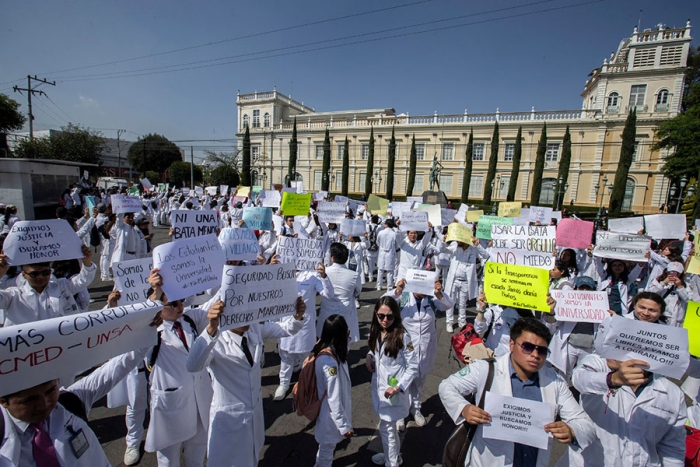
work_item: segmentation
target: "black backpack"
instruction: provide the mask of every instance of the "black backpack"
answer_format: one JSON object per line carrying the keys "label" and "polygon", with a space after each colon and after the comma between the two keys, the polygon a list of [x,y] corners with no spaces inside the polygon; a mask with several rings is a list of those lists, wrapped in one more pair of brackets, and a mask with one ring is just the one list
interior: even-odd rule
{"label": "black backpack", "polygon": [[368,250],[374,252],[378,251],[378,245],[376,241],[376,233],[377,227],[372,228],[371,224],[369,228],[370,229],[369,238],[370,244],[370,248],[369,246]]}
{"label": "black backpack", "polygon": [[100,233],[98,229],[95,225],[93,225],[90,231],[90,245],[94,247],[100,246],[101,242],[101,237]]}
{"label": "black backpack", "polygon": [[[147,371],[151,372],[155,363],[157,359],[162,341],[161,330],[157,334],[157,342],[153,349],[150,357],[147,363]],[[194,321],[189,315],[183,314],[182,316],[185,322],[189,324],[194,332],[194,333],[198,335],[197,327]]]}

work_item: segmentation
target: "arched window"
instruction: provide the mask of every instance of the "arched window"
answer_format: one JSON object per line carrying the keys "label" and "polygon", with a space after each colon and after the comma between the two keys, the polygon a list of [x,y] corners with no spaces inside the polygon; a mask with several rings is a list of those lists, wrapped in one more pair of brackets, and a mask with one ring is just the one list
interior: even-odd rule
{"label": "arched window", "polygon": [[270,125],[270,115],[269,113],[265,113],[264,116],[264,127],[269,127]]}
{"label": "arched window", "polygon": [[245,128],[249,126],[249,116],[246,114],[244,114],[243,117],[243,128]]}
{"label": "arched window", "polygon": [[661,89],[658,93],[657,95],[656,104],[666,104],[668,103],[669,91],[666,89]]}
{"label": "arched window", "polygon": [[632,210],[632,208],[636,186],[635,182],[632,178],[628,178],[626,184],[625,193],[621,209],[623,210],[630,211]]}
{"label": "arched window", "polygon": [[554,191],[556,183],[556,178],[543,178],[541,187],[539,204],[540,206],[547,205],[552,205],[554,202]]}
{"label": "arched window", "polygon": [[611,107],[617,107],[619,104],[619,95],[617,92],[613,92],[609,94],[608,99],[608,106]]}

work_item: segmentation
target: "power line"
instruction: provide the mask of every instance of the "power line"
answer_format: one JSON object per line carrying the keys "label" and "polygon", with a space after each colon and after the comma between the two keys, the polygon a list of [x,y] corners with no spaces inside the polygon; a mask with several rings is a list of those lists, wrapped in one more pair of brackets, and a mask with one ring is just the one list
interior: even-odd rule
{"label": "power line", "polygon": [[77,123],[77,120],[72,117],[68,114],[60,107],[47,95],[47,99],[62,113],[70,120],[67,121]]}

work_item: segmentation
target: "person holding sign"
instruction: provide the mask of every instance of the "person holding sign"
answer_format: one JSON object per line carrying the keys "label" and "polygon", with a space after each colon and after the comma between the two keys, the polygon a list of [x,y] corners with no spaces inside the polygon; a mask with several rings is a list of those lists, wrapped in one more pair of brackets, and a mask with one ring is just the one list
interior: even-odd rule
{"label": "person holding sign", "polygon": [[474,330],[483,340],[486,347],[492,350],[495,357],[499,357],[510,352],[510,328],[522,317],[533,317],[532,311],[513,308],[496,304],[488,304],[484,293],[482,290],[477,298],[477,313],[474,323]]}
{"label": "person holding sign", "polygon": [[332,285],[334,293],[332,297],[322,297],[319,315],[317,321],[317,336],[321,336],[322,325],[326,318],[333,314],[339,314],[345,318],[351,333],[351,342],[358,342],[360,338],[359,327],[355,297],[359,295],[362,290],[359,273],[351,270],[346,265],[349,254],[347,247],[341,243],[333,243],[330,248],[331,264],[325,271]]}
{"label": "person holding sign", "polygon": [[209,417],[208,466],[254,466],[258,463],[265,436],[261,386],[264,339],[290,336],[300,331],[308,317],[305,313],[306,306],[302,298],[298,297],[296,303],[296,313],[291,321],[255,323],[226,331],[219,331],[220,316],[225,312],[225,303],[219,299],[208,311],[207,317],[209,322],[206,328],[193,343],[187,356],[186,365],[189,372],[198,372],[207,368],[212,378],[214,394]]}
{"label": "person holding sign", "polygon": [[[530,418],[551,416],[550,420],[560,417],[561,421],[546,423],[543,429],[559,441],[574,450],[585,449],[595,438],[595,429],[593,423],[572,396],[567,384],[553,369],[545,366],[551,334],[544,324],[533,318],[524,318],[517,321],[510,330],[510,353],[496,358],[490,393],[551,404],[554,416],[542,414],[530,414]],[[489,362],[482,360],[477,360],[441,382],[439,389],[440,398],[448,413],[456,424],[465,423],[479,425],[468,452],[466,465],[493,466],[548,466],[553,440],[549,437],[547,450],[518,443],[520,435],[516,430],[525,428],[513,422],[512,440],[508,441],[484,438],[483,426],[491,423],[491,415],[468,401],[465,396],[475,394],[476,400],[480,400],[489,372]],[[517,404],[510,408],[519,415]]]}
{"label": "person holding sign", "polygon": [[678,262],[670,262],[661,276],[653,278],[647,287],[647,291],[657,293],[663,297],[666,304],[664,315],[667,324],[682,328],[689,299],[689,289],[686,284],[685,280],[684,265]]}
{"label": "person holding sign", "polygon": [[[400,250],[399,267],[397,275],[397,279],[405,278],[407,269],[420,269],[423,262],[423,252],[429,244],[432,237],[433,229],[432,223],[428,222],[428,231],[424,233],[422,240],[418,241],[418,231],[400,232],[397,241],[397,246]],[[400,226],[400,219],[398,223]]]}
{"label": "person holding sign", "polygon": [[377,290],[381,290],[383,281],[384,274],[386,274],[387,286],[389,290],[394,288],[394,273],[396,261],[396,252],[398,249],[397,235],[394,229],[394,221],[388,218],[384,223],[384,228],[377,235],[378,254],[377,267]]}
{"label": "person holding sign", "polygon": [[[605,359],[595,353],[584,357],[573,373],[573,384],[581,394],[581,402],[586,412],[596,425],[597,441],[582,453],[584,465],[644,465],[683,466],[686,449],[686,434],[685,430],[686,412],[685,396],[678,386],[664,377],[647,371],[648,363],[642,360],[633,359],[625,361]],[[642,292],[633,299],[633,312],[624,317],[650,323],[660,323],[666,304],[658,294],[650,292]],[[610,318],[601,324],[601,329],[606,327]],[[601,339],[600,330],[596,338]]]}
{"label": "person holding sign", "polygon": [[118,214],[115,225],[110,229],[110,242],[114,245],[110,264],[127,260],[141,258],[146,255],[146,244],[142,234],[136,225],[134,219],[134,213],[125,213],[123,214]]}

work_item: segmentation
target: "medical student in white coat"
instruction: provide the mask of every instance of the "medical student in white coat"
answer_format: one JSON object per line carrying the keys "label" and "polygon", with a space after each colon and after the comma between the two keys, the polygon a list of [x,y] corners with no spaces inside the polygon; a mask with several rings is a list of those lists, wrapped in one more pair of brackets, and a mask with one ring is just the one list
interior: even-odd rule
{"label": "medical student in white coat", "polygon": [[387,284],[387,290],[394,289],[394,272],[396,264],[398,246],[396,233],[394,229],[394,222],[391,218],[384,221],[384,228],[377,235],[378,254],[377,265],[377,290],[381,290],[383,282],[384,274],[386,274]]}
{"label": "medical student in white coat", "polygon": [[321,334],[323,321],[332,314],[340,314],[345,318],[351,333],[351,342],[358,342],[360,338],[358,316],[354,297],[359,296],[362,288],[358,271],[353,271],[347,268],[348,248],[340,242],[331,244],[330,252],[332,265],[326,268],[326,273],[332,285],[334,292],[334,296],[330,298],[322,297],[319,315],[317,321],[317,337]]}
{"label": "medical student in white coat", "polygon": [[[352,386],[347,362],[349,331],[347,324],[342,316],[336,314],[327,318],[323,325],[321,337],[311,352],[316,356],[315,367],[317,394],[322,403],[316,423],[315,432],[315,438],[319,445],[316,457],[315,467],[331,467],[335,448],[338,442],[353,436],[352,421]],[[333,354],[322,353],[318,354],[324,350]]]}
{"label": "medical student in white coat", "polygon": [[[534,400],[550,404],[555,410],[552,419],[559,415],[561,421],[554,421],[544,426],[545,431],[552,434],[546,450],[534,448],[510,441],[483,438],[483,428],[478,426],[464,464],[476,467],[508,467],[514,465],[515,458],[534,460],[536,467],[549,467],[554,437],[561,443],[571,445],[573,449],[584,449],[594,440],[595,430],[592,422],[573,397],[566,382],[553,369],[545,367],[547,348],[551,335],[544,324],[533,318],[524,318],[515,323],[511,329],[510,353],[497,358],[494,364],[493,380],[490,391],[505,396]],[[485,387],[490,364],[484,360],[477,360],[441,382],[439,389],[440,398],[447,412],[456,424],[467,423],[474,425],[482,425],[490,422],[490,414],[464,398],[472,393],[479,402]]]}
{"label": "medical student in white coat", "polygon": [[110,265],[122,261],[141,258],[145,256],[145,242],[142,242],[143,236],[138,228],[135,224],[134,213],[126,213],[124,214],[117,214],[116,222],[110,231],[110,242],[114,245],[110,263]]}
{"label": "medical student in white coat", "polygon": [[369,350],[366,360],[366,366],[372,375],[371,387],[373,408],[380,418],[380,433],[384,452],[373,455],[372,460],[375,464],[390,467],[397,467],[402,463],[397,425],[409,414],[410,398],[408,391],[418,373],[418,361],[410,335],[403,327],[399,305],[395,299],[386,295],[377,301],[373,314],[368,342]]}
{"label": "medical student in white coat", "polygon": [[[426,421],[421,411],[421,398],[423,386],[428,374],[432,371],[437,351],[437,335],[435,323],[436,319],[435,310],[444,311],[454,306],[454,302],[450,297],[443,293],[442,286],[438,280],[434,282],[434,296],[429,296],[415,293],[403,292],[406,285],[406,279],[402,278],[397,284],[396,289],[385,295],[394,298],[399,304],[401,312],[401,318],[403,326],[410,336],[416,358],[418,362],[418,371],[408,390],[410,398],[410,412],[418,426],[424,426]],[[401,421],[398,426],[401,432]]]}
{"label": "medical student in white coat", "polygon": [[[428,221],[428,231],[424,233],[422,240],[418,241],[418,231],[400,232],[397,238],[397,246],[400,250],[399,264],[397,276],[397,281],[405,277],[407,269],[420,269],[423,262],[423,253],[429,244],[433,234],[433,225]],[[400,219],[397,223],[400,225]]]}
{"label": "medical student in white coat", "polygon": [[298,297],[296,303],[296,313],[291,321],[255,323],[227,331],[219,331],[219,318],[224,310],[224,302],[218,301],[208,311],[209,324],[192,345],[186,360],[187,370],[197,372],[207,368],[213,380],[214,394],[210,414],[207,465],[211,467],[242,466],[257,466],[265,436],[261,383],[261,367],[264,357],[264,339],[293,335],[301,330],[304,323],[309,317],[305,315],[306,306],[302,298]]}
{"label": "medical student in white coat", "polygon": [[[687,418],[685,396],[678,386],[664,377],[644,370],[648,363],[640,360],[617,361],[603,358],[595,353],[584,357],[573,373],[573,384],[581,394],[581,405],[596,425],[597,441],[581,453],[583,457],[569,463],[576,465],[616,467],[636,466],[683,467],[686,449],[686,433],[684,427]],[[665,308],[664,300],[657,294],[652,292],[641,292],[634,297],[631,307],[633,311],[627,315],[630,319],[659,324]],[[595,340],[603,338],[607,323],[606,319],[600,324]]]}

